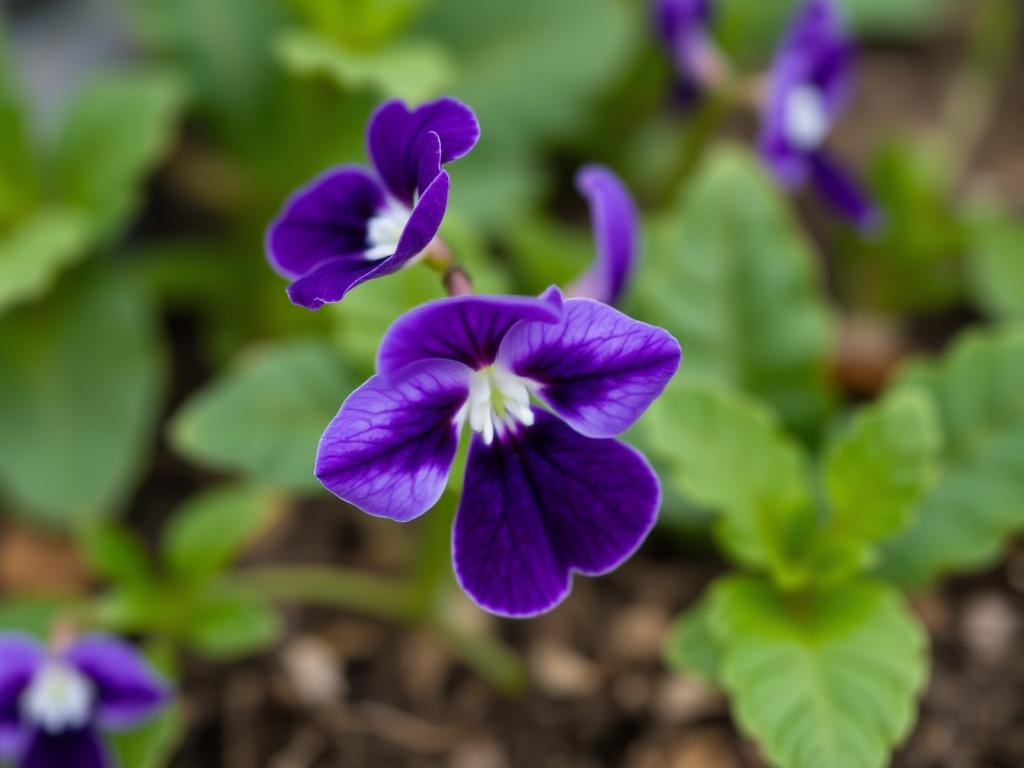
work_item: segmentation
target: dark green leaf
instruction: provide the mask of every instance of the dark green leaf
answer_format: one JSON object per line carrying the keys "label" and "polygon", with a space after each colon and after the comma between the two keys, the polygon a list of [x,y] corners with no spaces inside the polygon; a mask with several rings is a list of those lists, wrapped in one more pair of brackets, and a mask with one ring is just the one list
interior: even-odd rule
{"label": "dark green leaf", "polygon": [[97,574],[117,582],[140,583],[148,582],[152,576],[149,559],[141,541],[132,530],[115,523],[101,523],[84,531],[81,540],[81,550],[88,565]]}
{"label": "dark green leaf", "polygon": [[187,639],[193,650],[213,660],[224,660],[240,657],[263,650],[274,643],[282,631],[282,624],[280,618],[271,605],[252,594],[223,587],[205,590],[193,614]]}

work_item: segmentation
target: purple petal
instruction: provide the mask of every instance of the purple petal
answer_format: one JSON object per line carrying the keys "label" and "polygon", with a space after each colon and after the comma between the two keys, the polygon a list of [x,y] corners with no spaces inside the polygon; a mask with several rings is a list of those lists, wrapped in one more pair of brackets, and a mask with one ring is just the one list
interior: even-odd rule
{"label": "purple petal", "polygon": [[485,609],[506,616],[531,616],[551,609],[569,593],[572,571],[594,576],[609,572],[628,558],[639,546],[655,522],[660,496],[658,480],[644,457],[633,448],[614,440],[585,438],[547,412],[535,410],[536,424],[519,432],[519,437],[486,445],[479,435],[474,435],[467,462],[465,482],[454,525],[453,556],[456,575],[462,588]]}
{"label": "purple petal", "polygon": [[97,720],[102,727],[115,730],[130,728],[150,718],[170,700],[171,692],[168,683],[160,677],[144,657],[131,645],[116,637],[101,635],[86,635],[78,639],[66,652],[64,658],[92,680],[97,688]]}
{"label": "purple petal", "polygon": [[30,682],[36,670],[45,658],[45,653],[40,643],[30,636],[18,633],[0,632],[0,759],[11,754],[17,747],[22,734],[20,708],[20,698],[23,691]]}
{"label": "purple petal", "polygon": [[460,363],[444,360],[427,360],[411,364],[390,382],[376,375],[351,394],[327,428],[319,444],[315,473],[320,482],[332,493],[370,514],[403,522],[413,519],[431,508],[441,496],[457,449],[459,428],[455,416],[467,398],[471,371]]}
{"label": "purple petal", "polygon": [[525,297],[472,295],[441,299],[426,303],[400,317],[388,330],[381,341],[377,358],[377,372],[383,376],[391,376],[415,361],[436,358],[458,361],[476,370],[490,364],[496,359],[499,346],[507,333],[518,321],[527,320],[554,324],[561,316],[561,294],[550,292],[539,298]]}
{"label": "purple petal", "polygon": [[424,179],[420,172],[420,167],[423,135],[431,131],[438,135],[441,147],[440,163],[446,163],[465,155],[475,144],[480,134],[479,123],[469,106],[450,98],[443,98],[424,104],[411,112],[402,101],[390,101],[378,108],[371,119],[368,132],[369,152],[378,173],[392,195],[411,207],[417,191],[421,192],[432,179]]}
{"label": "purple petal", "polygon": [[522,323],[511,330],[502,344],[498,356],[498,365],[539,384],[538,395],[576,430],[590,437],[613,437],[628,429],[660,394],[679,366],[681,354],[678,342],[666,331],[633,319],[607,305],[588,299],[572,299],[565,302],[563,318],[558,324]]}
{"label": "purple petal", "polygon": [[328,260],[360,254],[366,250],[367,223],[385,204],[384,192],[378,181],[361,168],[344,166],[321,175],[292,195],[267,231],[266,250],[270,263],[280,275],[290,278],[301,277]]}
{"label": "purple petal", "polygon": [[102,742],[96,732],[91,727],[77,730],[68,730],[57,733],[48,733],[38,729],[29,736],[23,753],[18,762],[18,768],[109,768],[113,765]]}
{"label": "purple petal", "polygon": [[446,209],[449,187],[449,176],[443,171],[434,180],[419,199],[400,237],[395,253],[381,260],[368,260],[363,252],[346,254],[325,261],[287,287],[289,298],[296,304],[312,310],[319,309],[323,304],[340,301],[349,291],[368,280],[391,274],[406,266],[427,247],[438,231]]}
{"label": "purple petal", "polygon": [[571,295],[589,297],[610,304],[615,304],[627,286],[635,265],[638,227],[635,204],[627,188],[615,174],[602,166],[592,165],[583,168],[576,176],[577,188],[590,204],[598,258],[591,269],[577,281],[570,291]]}
{"label": "purple petal", "polygon": [[877,231],[882,221],[882,214],[854,178],[823,153],[815,153],[810,158],[811,177],[820,195],[837,211],[848,219],[860,230],[867,233]]}

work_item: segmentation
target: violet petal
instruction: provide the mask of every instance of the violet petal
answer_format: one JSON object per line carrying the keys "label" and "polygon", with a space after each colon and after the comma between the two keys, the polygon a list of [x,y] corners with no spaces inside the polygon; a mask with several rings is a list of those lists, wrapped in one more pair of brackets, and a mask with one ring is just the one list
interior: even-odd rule
{"label": "violet petal", "polygon": [[57,733],[49,733],[39,729],[32,732],[26,742],[24,750],[18,762],[18,768],[110,768],[113,764],[104,745],[93,728],[88,727],[81,729],[64,731]]}
{"label": "violet petal", "polygon": [[21,695],[45,657],[45,653],[39,642],[29,635],[11,632],[2,632],[0,636],[0,758],[11,755],[17,748],[22,735],[20,704]]}

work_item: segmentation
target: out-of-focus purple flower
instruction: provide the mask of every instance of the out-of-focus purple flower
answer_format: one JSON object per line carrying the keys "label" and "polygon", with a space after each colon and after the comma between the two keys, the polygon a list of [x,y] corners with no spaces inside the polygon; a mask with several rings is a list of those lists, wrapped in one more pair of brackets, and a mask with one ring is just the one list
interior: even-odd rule
{"label": "out-of-focus purple flower", "polygon": [[847,106],[852,86],[853,54],[852,44],[846,33],[839,11],[830,0],[806,0],[797,13],[778,50],[771,70],[759,141],[760,153],[777,178],[788,188],[795,188],[810,180],[825,200],[862,230],[869,230],[878,225],[880,218],[879,211],[853,178],[831,159],[823,147],[835,121]]}
{"label": "out-of-focus purple flower", "polygon": [[50,653],[32,637],[16,633],[0,633],[0,759],[11,760],[20,768],[109,768],[113,763],[101,738],[100,732],[128,730],[150,718],[170,700],[170,689],[133,647],[117,638],[99,635],[84,635],[62,652]]}
{"label": "out-of-focus purple flower", "polygon": [[672,58],[676,77],[677,95],[682,105],[691,105],[699,98],[709,80],[715,78],[722,63],[721,56],[710,34],[713,13],[712,0],[654,0],[652,7],[652,20],[655,33]]}
{"label": "out-of-focus purple flower", "polygon": [[608,304],[616,304],[627,287],[635,266],[638,234],[637,214],[635,204],[629,191],[618,177],[607,168],[597,165],[590,165],[581,169],[576,176],[577,188],[590,204],[596,248],[596,259],[592,266],[567,289],[569,296],[593,298]]}
{"label": "out-of-focus purple flower", "polygon": [[265,246],[270,263],[277,272],[292,281],[287,292],[293,302],[310,309],[341,300],[349,290],[367,280],[396,272],[422,253],[436,236],[446,209],[450,180],[442,165],[466,155],[479,139],[479,125],[471,108],[451,98],[441,98],[410,111],[402,101],[387,101],[375,111],[368,126],[368,149],[376,174],[357,166],[341,166],[324,173],[294,193],[268,229]]}
{"label": "out-of-focus purple flower", "polygon": [[565,300],[554,287],[540,297],[464,296],[429,302],[399,318],[386,333],[377,356],[377,373],[347,399],[320,441],[315,474],[328,490],[367,513],[403,522],[416,518],[435,504],[444,490],[465,422],[472,431],[462,495],[453,527],[453,561],[460,586],[484,609],[506,616],[531,616],[551,609],[569,593],[573,571],[594,576],[613,570],[638,547],[654,523],[660,499],[660,484],[644,456],[615,438],[631,426],[661,392],[680,364],[680,346],[668,332],[632,319],[603,303],[583,298]]}

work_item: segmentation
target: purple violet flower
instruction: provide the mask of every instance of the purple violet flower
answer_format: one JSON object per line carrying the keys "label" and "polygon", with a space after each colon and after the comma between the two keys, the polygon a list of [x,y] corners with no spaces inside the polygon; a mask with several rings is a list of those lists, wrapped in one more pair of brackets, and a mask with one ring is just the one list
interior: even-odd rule
{"label": "purple violet flower", "polygon": [[153,716],[170,699],[170,689],[133,647],[117,638],[99,635],[84,635],[60,653],[50,653],[32,637],[16,633],[0,633],[0,759],[10,759],[20,768],[108,768],[114,764],[100,736],[102,730],[117,731],[131,729]]}
{"label": "purple violet flower", "polygon": [[600,165],[589,165],[581,169],[576,175],[576,186],[590,206],[597,252],[595,263],[568,288],[568,294],[573,297],[589,297],[614,306],[627,288],[635,266],[638,228],[636,207],[628,189],[612,171]]}
{"label": "purple violet flower", "polygon": [[594,299],[564,299],[555,287],[540,297],[461,296],[429,302],[400,317],[384,336],[377,356],[377,374],[352,393],[323,434],[316,461],[316,476],[330,492],[370,514],[404,522],[422,515],[440,499],[457,451],[460,431],[467,421],[473,433],[453,533],[453,564],[459,584],[483,608],[505,616],[524,617],[550,610],[570,592],[572,572],[598,576],[615,568],[634,552],[654,524],[660,500],[660,484],[646,459],[635,449],[614,439],[628,429],[660,394],[679,366],[680,346],[667,331],[639,322]]}
{"label": "purple violet flower", "polygon": [[794,189],[810,179],[824,200],[864,231],[876,228],[880,220],[879,211],[852,177],[830,158],[822,147],[835,121],[847,105],[852,86],[853,47],[845,31],[840,13],[830,0],[806,0],[796,15],[776,54],[770,75],[769,91],[765,102],[759,145],[761,156],[782,184]]}
{"label": "purple violet flower", "polygon": [[713,17],[712,0],[654,0],[652,7],[652,20],[655,33],[672,58],[676,77],[677,98],[682,105],[689,106],[699,99],[708,80],[716,76],[722,64],[721,57],[709,31]]}
{"label": "purple violet flower", "polygon": [[342,299],[348,291],[366,280],[388,275],[404,267],[428,248],[438,231],[446,209],[450,182],[442,165],[462,157],[472,149],[480,135],[477,118],[466,104],[444,97],[410,111],[402,101],[387,101],[374,112],[368,126],[368,150],[377,175],[359,166],[341,166],[324,173],[293,194],[267,231],[266,246],[268,258],[275,271],[292,281],[287,292],[293,302],[310,310]]}

